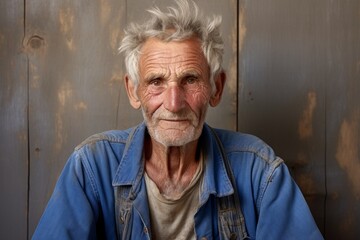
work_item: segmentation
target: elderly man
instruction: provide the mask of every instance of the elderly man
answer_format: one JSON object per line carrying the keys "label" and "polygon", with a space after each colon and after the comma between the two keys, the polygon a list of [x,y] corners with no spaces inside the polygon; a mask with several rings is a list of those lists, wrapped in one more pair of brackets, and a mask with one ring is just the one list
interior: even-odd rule
{"label": "elderly man", "polygon": [[221,66],[223,50],[223,43],[219,32],[220,18],[204,21],[196,5],[183,0],[177,2],[177,8],[169,8],[167,13],[155,8],[150,11],[152,18],[143,25],[130,25],[119,51],[125,52],[126,68],[125,85],[131,105],[143,111],[144,123],[126,131],[111,131],[93,136],[77,147],[65,167],[45,212],[34,235],[34,239],[232,239],[322,239],[301,192],[295,184],[282,160],[275,155],[271,148],[254,136],[212,128],[204,123],[208,105],[215,107],[220,101],[225,81],[225,75]]}

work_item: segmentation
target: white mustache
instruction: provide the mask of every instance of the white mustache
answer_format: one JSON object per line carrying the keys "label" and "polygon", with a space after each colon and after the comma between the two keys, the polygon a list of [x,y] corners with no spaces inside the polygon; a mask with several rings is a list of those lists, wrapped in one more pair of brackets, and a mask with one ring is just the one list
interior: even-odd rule
{"label": "white mustache", "polygon": [[177,121],[175,120],[188,120],[192,122],[196,120],[196,117],[194,113],[190,111],[183,111],[176,113],[170,112],[166,110],[160,109],[156,111],[155,112],[152,117],[154,119],[158,120],[160,119]]}

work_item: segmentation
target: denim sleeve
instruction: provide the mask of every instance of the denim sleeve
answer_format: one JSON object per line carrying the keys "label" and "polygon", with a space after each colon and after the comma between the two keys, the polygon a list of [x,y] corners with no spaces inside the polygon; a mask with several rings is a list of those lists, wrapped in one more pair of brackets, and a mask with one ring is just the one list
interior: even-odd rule
{"label": "denim sleeve", "polygon": [[259,205],[259,216],[256,234],[256,239],[324,239],[318,229],[305,200],[300,190],[292,178],[285,164],[281,163],[275,167],[270,167],[265,180],[260,202]]}
{"label": "denim sleeve", "polygon": [[78,152],[74,152],[64,168],[49,202],[46,208],[34,234],[32,239],[96,239],[96,220],[99,214],[97,209],[97,201],[96,190],[79,156]]}

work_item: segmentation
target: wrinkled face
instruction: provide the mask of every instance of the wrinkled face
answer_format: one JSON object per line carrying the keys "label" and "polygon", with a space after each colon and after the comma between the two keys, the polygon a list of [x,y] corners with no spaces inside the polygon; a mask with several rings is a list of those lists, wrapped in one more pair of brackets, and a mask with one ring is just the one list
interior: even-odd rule
{"label": "wrinkled face", "polygon": [[164,42],[155,38],[151,38],[145,42],[141,50],[139,65],[139,83],[136,94],[141,106],[146,124],[152,138],[165,146],[180,146],[195,140],[200,136],[205,119],[207,109],[211,94],[211,86],[209,78],[209,67],[201,49],[200,43],[195,39],[191,39],[178,42]]}

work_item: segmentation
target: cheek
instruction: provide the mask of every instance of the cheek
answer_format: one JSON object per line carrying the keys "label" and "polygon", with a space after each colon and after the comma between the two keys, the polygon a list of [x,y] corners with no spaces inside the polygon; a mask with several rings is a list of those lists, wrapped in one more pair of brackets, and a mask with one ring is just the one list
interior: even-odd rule
{"label": "cheek", "polygon": [[154,94],[146,89],[147,88],[140,88],[138,92],[138,96],[139,96],[142,108],[149,114],[151,114],[156,111],[156,109],[160,106],[162,101],[161,99],[161,95],[159,94]]}
{"label": "cheek", "polygon": [[192,105],[200,107],[208,104],[210,98],[211,90],[210,92],[210,87],[204,84],[200,85],[195,88],[191,89],[190,88],[187,95],[189,103]]}

